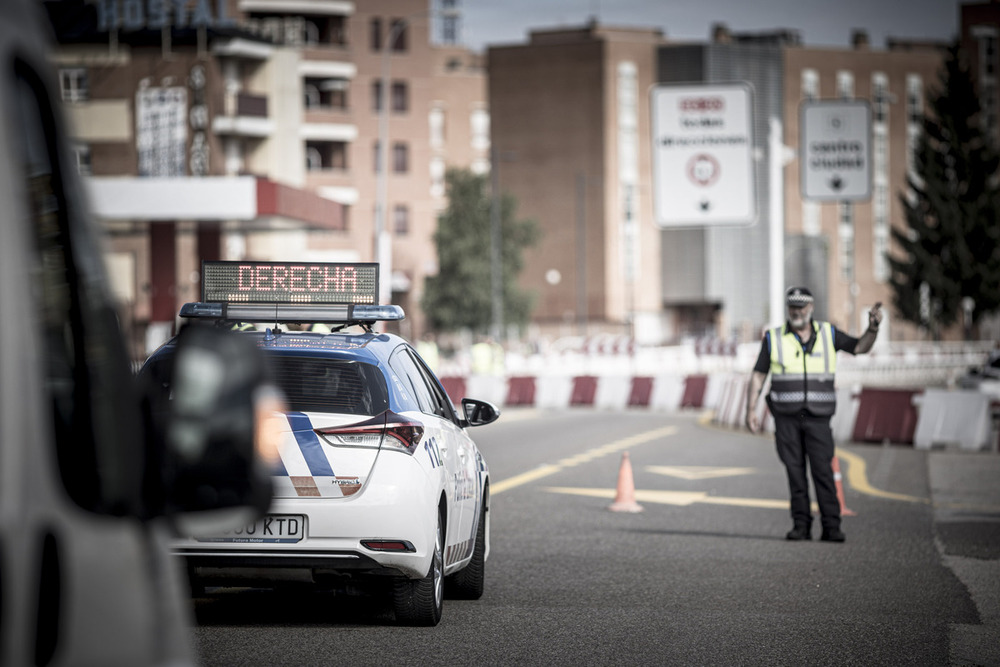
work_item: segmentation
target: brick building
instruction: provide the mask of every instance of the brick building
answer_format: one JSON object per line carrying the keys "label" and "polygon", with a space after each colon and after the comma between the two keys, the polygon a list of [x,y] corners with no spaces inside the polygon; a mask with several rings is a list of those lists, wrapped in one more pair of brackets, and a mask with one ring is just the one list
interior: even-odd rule
{"label": "brick building", "polygon": [[[227,0],[193,5],[179,13],[172,3],[123,2],[119,0],[46,0],[59,45],[53,54],[75,138],[78,169],[86,174],[96,215],[108,233],[108,261],[121,303],[123,322],[133,330],[138,358],[172,332],[180,304],[199,298],[198,267],[205,258],[319,261],[376,261],[377,204],[384,198],[382,254],[394,301],[407,310],[404,333],[418,336],[424,323],[418,306],[425,276],[437,272],[433,236],[438,211],[445,206],[443,176],[449,165],[488,170],[489,123],[481,58],[455,44],[460,24],[455,0],[375,0],[363,3],[334,0]],[[377,169],[387,156],[384,183]],[[387,136],[385,154],[379,137]]]}
{"label": "brick building", "polygon": [[[501,185],[519,200],[521,214],[538,219],[546,237],[529,257],[522,282],[541,296],[533,320],[538,327],[578,331],[609,330],[632,333],[648,343],[698,337],[751,340],[768,324],[784,317],[780,293],[789,284],[809,284],[817,294],[817,315],[857,334],[865,312],[874,302],[891,303],[886,254],[891,248],[890,228],[905,225],[898,197],[905,193],[910,154],[918,133],[924,97],[942,67],[946,44],[891,40],[885,49],[872,48],[863,32],[856,32],[851,48],[819,48],[803,45],[794,30],[738,35],[719,25],[707,43],[673,44],[656,31],[604,27],[593,22],[576,30],[533,31],[527,43],[489,49],[490,93],[494,147],[513,158],[499,167]],[[750,226],[658,230],[653,223],[648,89],[654,84],[747,82],[753,89],[756,222]],[[852,203],[804,201],[799,190],[799,105],[806,99],[864,99],[872,110],[872,199]],[[889,311],[885,340],[920,338],[918,330],[893,321]],[[633,105],[624,89],[627,72],[635,71],[639,101]],[[780,280],[768,271],[774,261],[780,262]],[[775,240],[770,232],[775,221],[783,233]],[[627,122],[628,108],[635,108],[635,124]]]}

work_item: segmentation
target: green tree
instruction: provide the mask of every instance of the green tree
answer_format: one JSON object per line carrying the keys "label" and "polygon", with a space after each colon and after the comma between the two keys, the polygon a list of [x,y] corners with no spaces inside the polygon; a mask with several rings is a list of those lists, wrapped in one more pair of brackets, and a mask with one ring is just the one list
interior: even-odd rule
{"label": "green tree", "polygon": [[956,44],[950,50],[936,88],[928,94],[929,109],[922,122],[922,131],[914,155],[914,175],[907,180],[913,195],[902,192],[900,198],[908,228],[892,230],[893,237],[902,252],[890,260],[894,306],[904,320],[930,327],[936,338],[942,328],[955,324],[961,314],[963,297],[974,298],[973,324],[989,313],[1000,311],[1000,188],[997,171],[1000,160],[990,136],[982,130],[979,101],[963,53]]}
{"label": "green tree", "polygon": [[[487,179],[468,170],[450,169],[446,175],[448,207],[440,216],[434,238],[438,254],[439,274],[427,279],[421,304],[433,329],[440,331],[452,331],[464,328],[481,333],[487,331],[492,321],[491,244],[491,196]],[[528,321],[534,296],[519,289],[515,281],[523,267],[523,250],[533,245],[539,237],[538,225],[532,220],[516,220],[516,202],[510,195],[503,195],[499,202],[503,275],[502,288],[505,324],[523,325]]]}

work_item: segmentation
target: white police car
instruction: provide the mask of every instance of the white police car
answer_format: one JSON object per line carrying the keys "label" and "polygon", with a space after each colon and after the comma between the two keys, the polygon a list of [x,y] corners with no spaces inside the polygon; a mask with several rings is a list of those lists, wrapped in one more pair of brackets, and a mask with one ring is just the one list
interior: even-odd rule
{"label": "white police car", "polygon": [[[406,341],[395,335],[371,332],[375,321],[403,319],[398,306],[376,306],[378,264],[306,264],[259,262],[206,262],[203,267],[202,302],[184,306],[181,317],[258,323],[255,330],[246,332],[266,354],[275,383],[283,391],[286,409],[275,420],[283,433],[278,460],[274,460],[274,499],[267,517],[236,532],[195,536],[176,543],[174,552],[185,557],[194,586],[309,584],[339,589],[380,581],[389,585],[398,622],[434,626],[440,619],[444,594],[473,600],[483,594],[485,562],[489,554],[489,477],[486,462],[467,432],[468,427],[493,422],[500,414],[490,403],[465,398],[459,415],[436,377]],[[158,365],[169,363],[173,345],[169,342],[148,359],[142,372],[156,377]],[[290,323],[324,323],[332,332],[291,331]],[[343,333],[350,325],[360,325],[362,333]]]}

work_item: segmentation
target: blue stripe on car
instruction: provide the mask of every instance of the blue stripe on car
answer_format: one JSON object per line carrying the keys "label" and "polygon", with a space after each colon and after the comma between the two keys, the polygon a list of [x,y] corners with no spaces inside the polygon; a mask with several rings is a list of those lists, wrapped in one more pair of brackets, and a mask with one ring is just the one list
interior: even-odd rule
{"label": "blue stripe on car", "polygon": [[287,416],[291,429],[310,471],[313,476],[334,476],[333,471],[320,443],[318,435],[314,432],[309,418],[305,414],[297,412],[289,412]]}

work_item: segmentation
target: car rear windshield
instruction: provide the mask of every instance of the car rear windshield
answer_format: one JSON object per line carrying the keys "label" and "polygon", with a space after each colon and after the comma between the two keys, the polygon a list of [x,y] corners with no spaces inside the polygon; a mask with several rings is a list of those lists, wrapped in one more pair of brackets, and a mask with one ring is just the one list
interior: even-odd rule
{"label": "car rear windshield", "polygon": [[376,415],[388,409],[388,393],[383,375],[375,366],[362,362],[312,357],[274,355],[269,358],[273,378],[284,394],[290,410],[305,412],[323,412],[365,415]]}

